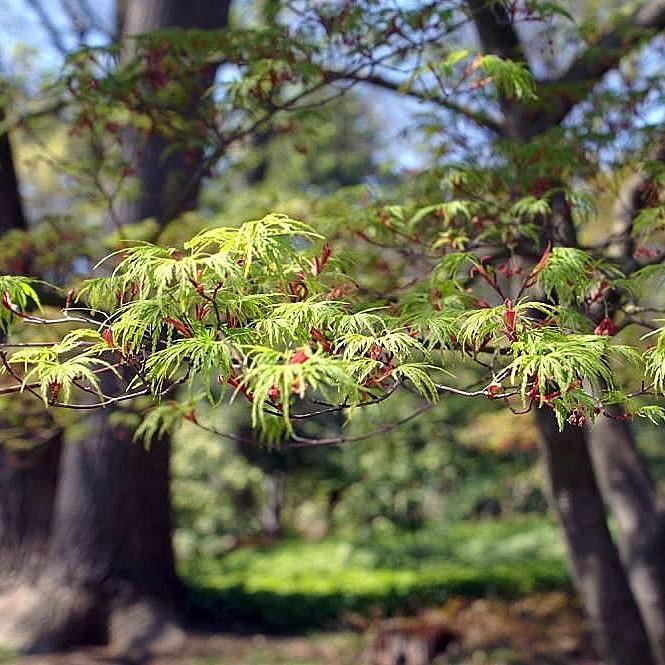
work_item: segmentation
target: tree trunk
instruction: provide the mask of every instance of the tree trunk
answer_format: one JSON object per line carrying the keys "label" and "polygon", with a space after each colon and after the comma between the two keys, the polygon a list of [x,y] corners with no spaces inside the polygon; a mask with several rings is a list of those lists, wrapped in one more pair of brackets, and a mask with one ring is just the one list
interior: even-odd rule
{"label": "tree trunk", "polygon": [[[655,661],[660,665],[665,665],[665,560],[662,555],[665,547],[665,519],[663,499],[658,493],[645,461],[638,450],[631,427],[624,419],[600,415],[589,435],[589,447],[596,475],[605,503],[616,519],[619,551],[650,640]],[[613,211],[612,242],[608,250],[620,263],[627,275],[640,267],[634,256],[633,222],[639,211],[649,203],[645,187],[650,181],[649,174],[638,172],[627,177],[620,189]],[[665,162],[665,142],[662,136],[650,150],[650,159]],[[612,416],[622,416],[621,412],[616,408]]]}
{"label": "tree trunk", "polygon": [[[19,450],[8,445],[5,427],[12,426],[2,417],[3,426],[0,430],[0,585],[4,588],[32,578],[39,567],[48,545],[61,446],[60,436],[57,432],[32,446]],[[11,143],[8,132],[0,135],[0,233],[28,229],[19,189]],[[16,257],[5,269],[14,273],[28,272],[29,266],[26,257]],[[5,398],[3,408],[11,407],[18,401],[12,398]],[[4,109],[0,108],[0,122],[5,118]]]}
{"label": "tree trunk", "polygon": [[263,502],[259,514],[259,518],[263,534],[272,539],[279,539],[283,534],[282,513],[283,509],[285,478],[284,473],[277,471],[265,472],[262,485],[264,495]]}
{"label": "tree trunk", "polygon": [[132,441],[132,430],[117,424],[109,415],[121,416],[118,412],[101,411],[86,418],[86,440],[70,442],[64,450],[61,463],[61,478],[57,494],[50,545],[39,577],[33,585],[14,588],[0,603],[0,643],[15,649],[32,652],[47,651],[78,644],[108,642],[119,651],[140,656],[149,650],[168,649],[177,644],[181,637],[175,613],[180,591],[175,569],[171,541],[171,521],[169,487],[169,440],[157,440],[147,449]]}
{"label": "tree trunk", "polygon": [[[581,428],[567,427],[560,433],[552,412],[541,407],[538,411],[538,420],[543,440],[543,455],[550,492],[550,502],[563,530],[576,586],[590,619],[598,647],[609,664],[624,665],[641,662],[663,665],[658,658],[647,617],[643,616],[643,608],[650,607],[652,611],[658,592],[650,594],[648,598],[640,599],[631,572],[625,568],[608,529],[604,498],[598,483],[590,452],[591,433]],[[548,239],[565,246],[576,246],[576,239],[569,208],[562,195],[554,195],[552,202],[552,214],[546,229]]]}
{"label": "tree trunk", "polygon": [[[0,137],[0,234],[13,230],[27,230],[27,223],[22,204],[9,134],[5,132]],[[0,107],[0,122],[4,121],[6,116],[4,110]]]}
{"label": "tree trunk", "polygon": [[39,570],[47,551],[50,536],[61,446],[60,434],[40,444],[20,451],[0,443],[0,588],[12,587],[20,583],[32,581]]}
{"label": "tree trunk", "polygon": [[661,665],[665,664],[665,564],[663,558],[665,551],[665,521],[663,508],[645,464],[637,449],[629,423],[599,416],[589,436],[590,452],[604,499],[616,519],[620,554],[627,572],[631,587],[645,624],[656,663]]}
{"label": "tree trunk", "polygon": [[[592,465],[585,431],[568,427],[560,434],[552,413],[538,408],[538,419],[543,441],[543,457],[552,507],[562,527],[577,589],[589,616],[599,650],[610,665],[654,664],[644,623],[607,525],[605,509]],[[528,64],[522,43],[503,3],[480,0],[467,0],[467,6],[475,24],[483,51]],[[520,101],[502,98],[500,107],[504,115],[503,127],[507,136],[518,141],[527,141],[551,128],[555,124],[546,105],[525,107]],[[577,246],[576,234],[569,207],[562,193],[552,196],[552,213],[543,229],[544,240],[567,246]]]}
{"label": "tree trunk", "polygon": [[584,429],[568,426],[560,433],[552,412],[543,408],[537,410],[537,417],[543,440],[542,451],[552,507],[562,527],[574,580],[592,627],[600,654],[608,665],[649,665],[654,663],[643,623],[607,525],[605,510],[597,485],[586,443],[586,435]]}
{"label": "tree trunk", "polygon": [[[169,459],[170,443],[167,438],[153,442],[148,449],[132,441],[132,430],[117,423],[121,413],[113,409],[106,409],[87,417],[88,433],[84,441],[72,442],[64,451],[60,484],[56,503],[52,541],[44,570],[36,587],[19,589],[13,597],[10,627],[0,626],[0,641],[26,652],[46,651],[88,642],[107,642],[114,650],[141,657],[150,652],[171,648],[182,640],[176,611],[182,594],[175,571],[171,537],[171,520]],[[167,142],[159,136],[150,136],[144,146],[135,145],[131,155],[141,190],[138,200],[122,207],[121,225],[152,216],[163,223],[169,221],[169,210],[180,185],[200,166],[190,158],[187,167],[184,155],[177,150],[163,158]],[[128,36],[169,26],[219,28],[227,23],[229,0],[197,0],[185,3],[174,0],[135,0],[127,3],[122,13],[123,35]],[[194,207],[199,189],[194,187],[184,207]],[[214,71],[208,71],[202,81],[202,90],[213,81]]]}

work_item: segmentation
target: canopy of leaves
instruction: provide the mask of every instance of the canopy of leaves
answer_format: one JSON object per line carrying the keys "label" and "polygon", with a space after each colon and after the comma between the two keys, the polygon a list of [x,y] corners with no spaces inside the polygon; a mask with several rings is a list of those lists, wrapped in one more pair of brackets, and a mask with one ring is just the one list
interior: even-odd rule
{"label": "canopy of leaves", "polygon": [[[6,330],[15,318],[28,325],[67,324],[76,328],[57,343],[27,348],[5,346],[2,365],[19,390],[32,390],[49,404],[88,409],[91,395],[104,405],[145,394],[160,400],[186,385],[185,407],[171,407],[205,429],[191,405],[204,398],[214,405],[226,396],[250,402],[253,421],[272,440],[289,440],[289,445],[336,443],[342,439],[310,440],[298,427],[306,418],[371,406],[405,390],[432,404],[447,394],[504,400],[514,410],[553,409],[562,427],[566,421],[580,425],[620,401],[629,416],[659,420],[659,407],[636,399],[665,391],[665,333],[656,317],[663,304],[650,302],[643,285],[662,258],[662,169],[633,142],[648,183],[625,236],[628,244],[648,239],[657,245],[619,256],[611,242],[585,247],[576,236],[601,217],[600,149],[610,146],[610,133],[591,129],[600,122],[593,112],[575,127],[557,126],[514,139],[510,125],[495,118],[509,110],[525,121],[542,114],[552,87],[536,79],[527,63],[470,51],[459,44],[460,29],[475,18],[453,3],[309,3],[268,27],[204,31],[171,29],[133,38],[130,58],[124,45],[81,49],[69,59],[58,90],[74,108],[72,133],[90,136],[100,148],[93,179],[98,184],[113,180],[115,191],[104,199],[113,213],[114,196],[130,192],[135,173],[124,157],[126,136],[139,143],[157,135],[186,161],[202,155],[201,164],[163,214],[176,219],[193,187],[234,147],[263,130],[285,135],[295,130],[291,123],[364,82],[429,101],[500,137],[491,154],[475,159],[471,150],[443,145],[431,170],[386,187],[342,189],[327,196],[300,199],[302,215],[280,212],[209,219],[207,228],[172,246],[140,240],[156,233],[150,219],[121,233],[127,242],[103,263],[104,275],[84,282],[77,291],[78,308],[67,302],[62,319],[54,321],[33,314],[37,293],[24,277],[2,277],[0,322]],[[511,10],[510,21],[568,22],[568,13],[557,3],[534,2]],[[140,431],[147,438],[175,420],[162,406]],[[606,90],[604,119],[634,112]],[[638,326],[650,329],[657,343],[625,333]],[[400,67],[410,74],[394,82],[387,73]],[[473,366],[471,386],[461,380]]]}

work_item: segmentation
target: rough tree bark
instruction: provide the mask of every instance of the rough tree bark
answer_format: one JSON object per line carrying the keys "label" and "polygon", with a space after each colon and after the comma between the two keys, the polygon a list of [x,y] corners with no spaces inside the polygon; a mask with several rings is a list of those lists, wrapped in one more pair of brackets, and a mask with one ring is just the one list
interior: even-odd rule
{"label": "rough tree bark", "polygon": [[[153,442],[148,450],[132,441],[132,431],[116,423],[113,411],[105,410],[88,417],[88,438],[68,445],[64,452],[49,555],[37,586],[17,590],[9,600],[12,610],[4,613],[10,620],[0,622],[0,641],[23,651],[45,651],[88,642],[105,642],[118,651],[140,655],[150,651],[173,648],[182,638],[176,611],[181,591],[175,571],[171,539],[171,511],[169,489],[169,465],[170,443],[167,438]],[[150,216],[166,223],[178,188],[197,168],[201,155],[188,159],[177,149],[164,158],[165,140],[153,135],[145,145],[134,147],[132,160],[142,192],[137,200],[122,207],[120,223],[130,223]],[[230,0],[195,0],[186,3],[175,0],[133,0],[125,3],[122,12],[122,35],[129,36],[169,26],[189,28],[221,28],[227,23]],[[194,207],[199,189],[194,187],[184,207]],[[211,83],[215,72],[209,71],[201,86]]]}
{"label": "rough tree bark", "polygon": [[60,434],[44,442],[33,446],[26,450],[14,450],[6,445],[0,431],[0,587],[5,589],[32,580],[39,571],[47,550],[50,536],[61,446]]}
{"label": "rough tree bark", "polygon": [[[32,447],[19,451],[8,446],[5,433],[0,429],[0,587],[13,586],[34,576],[46,552],[49,539],[61,446],[59,432]],[[27,230],[27,222],[22,203],[9,134],[5,133],[0,136],[0,234],[15,230]],[[12,272],[26,272],[30,267],[25,264],[11,266]],[[0,121],[4,120],[4,110],[0,108]]]}
{"label": "rough tree bark", "polygon": [[637,449],[633,434],[628,423],[600,416],[588,436],[590,451],[604,500],[616,519],[619,550],[634,595],[648,632],[655,663],[659,665],[665,664],[665,565],[662,558],[665,547],[665,515],[661,498],[657,493],[647,468]]}
{"label": "rough tree bark", "polygon": [[568,426],[560,433],[552,411],[537,409],[537,418],[542,436],[542,456],[546,472],[551,506],[563,530],[568,554],[576,587],[584,605],[600,652],[608,665],[638,665],[654,663],[643,622],[632,594],[617,551],[608,528],[603,500],[596,484],[584,429]]}

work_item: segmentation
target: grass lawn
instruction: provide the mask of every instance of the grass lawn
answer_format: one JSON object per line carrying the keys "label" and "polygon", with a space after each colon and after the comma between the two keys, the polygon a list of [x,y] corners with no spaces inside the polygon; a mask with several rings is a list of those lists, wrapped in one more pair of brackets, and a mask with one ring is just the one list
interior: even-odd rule
{"label": "grass lawn", "polygon": [[563,548],[554,524],[542,516],[528,518],[485,520],[453,524],[437,530],[380,535],[367,540],[332,538],[318,542],[286,541],[267,548],[243,548],[218,559],[181,561],[181,571],[192,587],[194,603],[219,612],[224,619],[256,623],[266,630],[291,632],[333,625],[352,613],[375,616],[414,611],[423,606],[440,604],[455,595],[475,597],[497,596],[511,598],[534,591],[558,588],[569,584]]}

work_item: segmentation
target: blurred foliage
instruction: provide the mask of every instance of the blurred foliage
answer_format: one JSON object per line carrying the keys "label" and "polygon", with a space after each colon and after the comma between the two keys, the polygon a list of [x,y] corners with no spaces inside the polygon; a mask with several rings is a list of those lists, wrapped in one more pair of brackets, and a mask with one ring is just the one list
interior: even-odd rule
{"label": "blurred foliage", "polygon": [[338,622],[350,613],[380,616],[416,610],[425,605],[436,605],[455,595],[475,597],[498,594],[504,597],[512,597],[537,590],[558,588],[568,583],[564,551],[553,523],[543,518],[530,518],[472,521],[411,532],[398,531],[365,539],[330,538],[315,544],[299,541],[287,541],[268,547],[245,547],[222,558],[202,557],[180,563],[182,572],[195,590],[193,603],[213,610],[228,620],[258,623],[266,630],[293,631]]}
{"label": "blurred foliage", "polygon": [[[260,513],[266,506],[266,481],[277,476],[284,482],[281,511],[282,529],[288,534],[315,540],[330,532],[350,537],[379,535],[428,527],[446,520],[455,521],[481,515],[514,514],[545,510],[540,477],[534,464],[537,433],[530,419],[497,410],[492,404],[470,404],[451,398],[433,416],[409,422],[404,428],[365,443],[336,448],[293,451],[266,450],[257,445],[248,450],[231,442],[219,440],[186,422],[175,434],[173,463],[173,491],[177,523],[175,544],[181,557],[214,556],[242,545],[263,534]],[[222,417],[226,427],[247,433],[250,429],[243,419],[241,406]],[[392,418],[412,408],[411,399],[399,399],[389,406]],[[364,411],[349,425],[354,432],[373,428]],[[331,422],[328,426],[334,431],[340,423]],[[380,420],[383,414],[369,414]]]}

